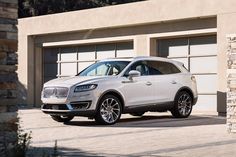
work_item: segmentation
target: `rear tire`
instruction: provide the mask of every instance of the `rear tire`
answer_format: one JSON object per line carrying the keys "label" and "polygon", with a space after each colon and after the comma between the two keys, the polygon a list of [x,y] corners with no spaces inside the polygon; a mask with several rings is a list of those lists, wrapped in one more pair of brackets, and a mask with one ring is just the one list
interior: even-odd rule
{"label": "rear tire", "polygon": [[61,122],[67,122],[71,121],[74,117],[75,116],[61,116],[51,115],[51,117],[54,121]]}
{"label": "rear tire", "polygon": [[98,107],[97,112],[95,117],[95,121],[100,124],[109,125],[115,124],[120,118],[122,110],[122,105],[119,99],[116,97],[112,95],[105,95],[100,101],[98,105]]}
{"label": "rear tire", "polygon": [[192,112],[193,100],[189,93],[185,91],[182,91],[177,94],[174,102],[174,106],[172,110],[171,111],[172,115],[176,118],[185,118],[189,117],[189,116],[191,113]]}
{"label": "rear tire", "polygon": [[140,117],[144,115],[146,113],[144,112],[137,112],[135,113],[130,113],[130,115],[135,116],[139,116]]}

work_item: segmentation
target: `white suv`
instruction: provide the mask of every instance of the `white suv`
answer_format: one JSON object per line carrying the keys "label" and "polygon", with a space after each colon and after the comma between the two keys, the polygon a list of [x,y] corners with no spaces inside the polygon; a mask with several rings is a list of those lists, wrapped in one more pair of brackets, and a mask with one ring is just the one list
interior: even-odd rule
{"label": "white suv", "polygon": [[52,119],[59,122],[67,122],[73,119],[74,116],[84,116],[95,119],[98,122],[102,124],[114,124],[119,120],[122,113],[128,113],[135,116],[141,116],[146,112],[150,111],[161,112],[170,111],[174,117],[180,118],[184,118],[189,116],[192,110],[192,106],[196,103],[198,97],[195,77],[190,74],[185,68],[183,63],[163,58],[153,57],[137,57],[129,59],[106,59],[98,62],[90,66],[81,72],[77,76],[71,77],[54,79],[44,84],[42,95],[42,100],[43,104],[41,108],[43,112],[51,115]]}

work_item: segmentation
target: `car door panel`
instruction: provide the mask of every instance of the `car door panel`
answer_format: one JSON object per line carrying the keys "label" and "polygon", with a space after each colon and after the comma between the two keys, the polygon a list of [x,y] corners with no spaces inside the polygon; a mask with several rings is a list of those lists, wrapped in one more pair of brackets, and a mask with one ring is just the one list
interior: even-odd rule
{"label": "car door panel", "polygon": [[121,89],[125,96],[125,100],[126,106],[134,106],[146,104],[154,103],[155,101],[153,97],[152,90],[152,84],[151,77],[149,76],[141,76],[139,77],[134,77],[132,81],[127,78],[124,78],[123,83],[124,85],[122,89]]}
{"label": "car door panel", "polygon": [[164,102],[168,102],[173,101],[176,93],[180,87],[180,86],[175,76],[171,75],[155,75],[157,76],[153,76],[153,84],[155,101],[158,103]]}

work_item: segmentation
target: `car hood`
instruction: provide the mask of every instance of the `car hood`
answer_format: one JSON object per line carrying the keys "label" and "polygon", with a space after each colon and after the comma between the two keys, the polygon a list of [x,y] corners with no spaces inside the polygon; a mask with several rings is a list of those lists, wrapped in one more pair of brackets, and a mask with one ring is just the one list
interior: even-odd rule
{"label": "car hood", "polygon": [[108,78],[112,76],[76,76],[72,77],[60,78],[54,79],[45,83],[44,86],[44,87],[53,86],[64,86],[68,87],[78,84],[85,82],[95,81]]}

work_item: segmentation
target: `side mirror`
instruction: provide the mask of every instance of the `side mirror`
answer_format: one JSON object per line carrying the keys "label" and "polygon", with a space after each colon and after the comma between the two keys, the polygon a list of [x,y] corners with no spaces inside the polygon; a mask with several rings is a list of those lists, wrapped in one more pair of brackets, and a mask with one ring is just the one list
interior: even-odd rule
{"label": "side mirror", "polygon": [[135,70],[131,70],[129,73],[129,79],[132,80],[133,80],[133,77],[137,77],[141,76],[141,73],[139,71]]}

